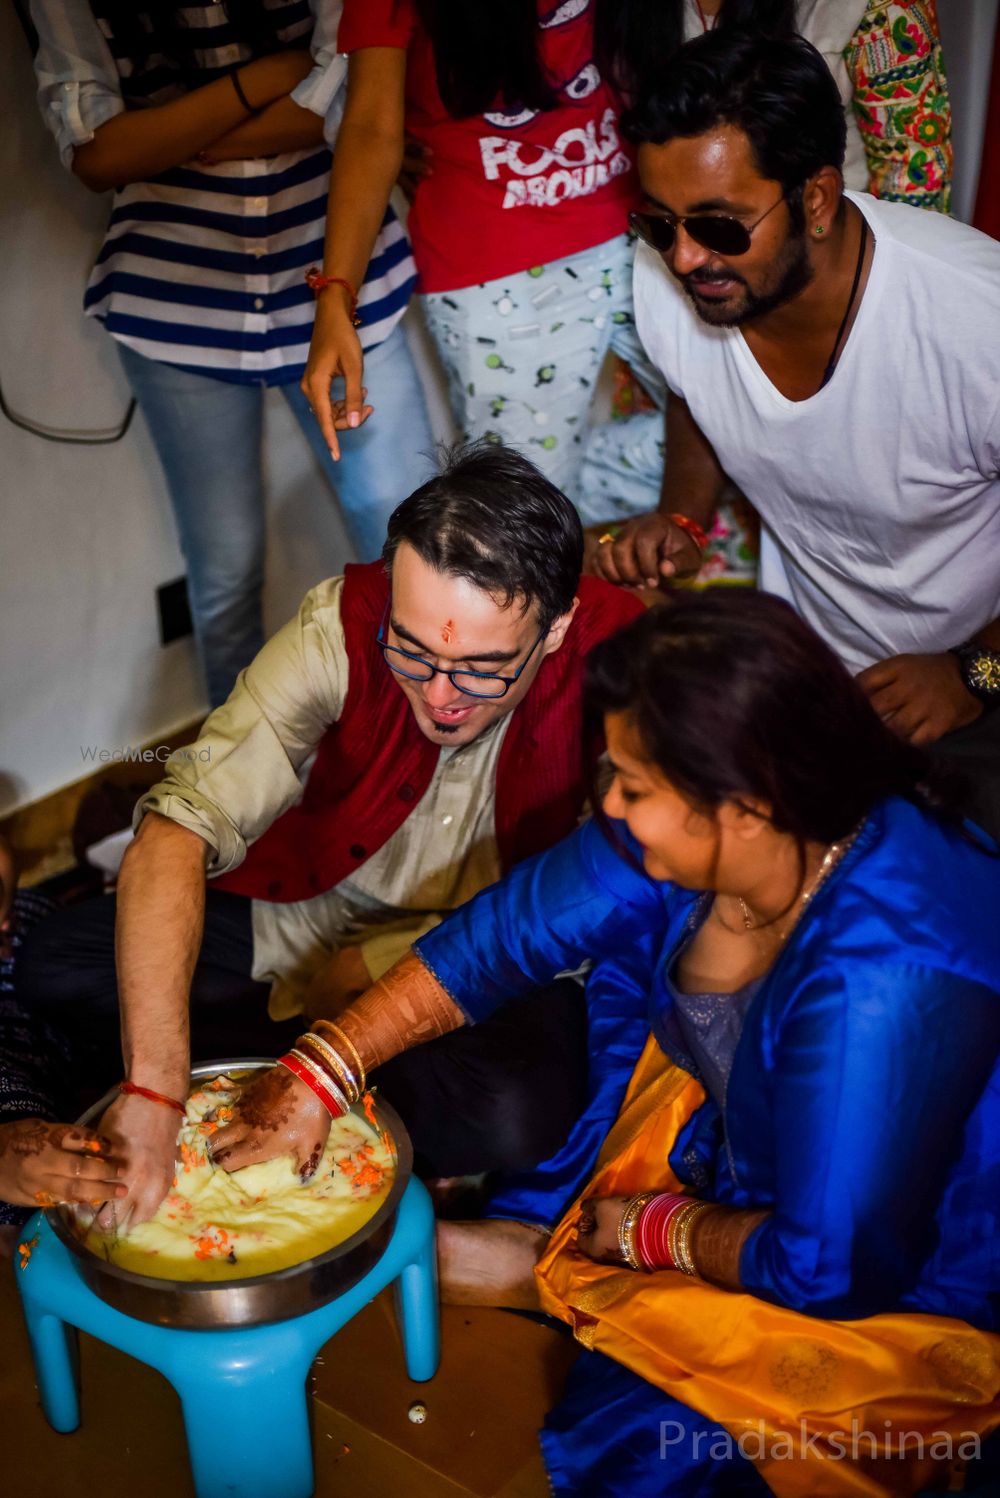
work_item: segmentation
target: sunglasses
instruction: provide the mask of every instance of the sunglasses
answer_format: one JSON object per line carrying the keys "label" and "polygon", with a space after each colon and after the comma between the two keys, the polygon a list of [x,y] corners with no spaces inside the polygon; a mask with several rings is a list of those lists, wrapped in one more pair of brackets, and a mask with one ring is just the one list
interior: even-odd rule
{"label": "sunglasses", "polygon": [[642,212],[634,211],[629,214],[629,224],[633,232],[645,243],[660,254],[670,251],[675,246],[678,227],[683,226],[688,236],[697,244],[715,253],[727,256],[739,256],[748,252],[751,247],[753,231],[787,197],[785,193],[750,226],[731,216],[703,214],[677,217],[666,213]]}

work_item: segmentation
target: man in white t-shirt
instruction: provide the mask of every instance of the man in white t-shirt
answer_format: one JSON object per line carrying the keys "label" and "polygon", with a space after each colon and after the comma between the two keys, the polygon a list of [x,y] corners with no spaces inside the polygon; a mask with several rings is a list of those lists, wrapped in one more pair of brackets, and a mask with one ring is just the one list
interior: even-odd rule
{"label": "man in white t-shirt", "polygon": [[661,563],[661,539],[672,534],[671,512],[707,525],[726,475],[747,494],[762,518],[761,587],[786,597],[839,653],[887,722],[903,736],[959,762],[968,775],[970,810],[996,834],[1000,828],[1000,654],[1000,244],[953,220],[842,190],[843,112],[823,59],[803,39],[765,43],[726,32],[709,34],[684,48],[632,112],[645,205],[632,221],[641,238],[635,273],[636,324],[648,353],[670,386],[667,463],[660,511],[636,519],[597,549],[595,569],[614,582],[653,584],[674,569]]}

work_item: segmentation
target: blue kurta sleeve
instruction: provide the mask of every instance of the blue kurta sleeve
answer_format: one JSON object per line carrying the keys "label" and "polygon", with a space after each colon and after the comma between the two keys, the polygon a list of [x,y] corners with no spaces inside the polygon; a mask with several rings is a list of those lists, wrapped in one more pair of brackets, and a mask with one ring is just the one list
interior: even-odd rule
{"label": "blue kurta sleeve", "polygon": [[[615,848],[596,821],[590,820],[550,850],[516,866],[504,879],[475,897],[416,943],[416,951],[472,1023],[487,1016],[505,1001],[551,980],[558,973],[578,967],[583,961],[619,950],[641,933],[665,922],[666,903],[674,886],[654,881]],[[624,825],[615,824],[624,845],[629,845]]]}
{"label": "blue kurta sleeve", "polygon": [[965,1126],[987,1083],[1000,1051],[1000,995],[978,982],[916,964],[879,965],[865,962],[814,975],[795,997],[770,1038],[773,1070],[759,1081],[771,1093],[776,1167],[773,1215],[746,1242],[741,1259],[741,1280],[751,1294],[820,1317],[855,1318],[897,1308],[937,1243],[935,1220],[950,1172],[961,1152]]}

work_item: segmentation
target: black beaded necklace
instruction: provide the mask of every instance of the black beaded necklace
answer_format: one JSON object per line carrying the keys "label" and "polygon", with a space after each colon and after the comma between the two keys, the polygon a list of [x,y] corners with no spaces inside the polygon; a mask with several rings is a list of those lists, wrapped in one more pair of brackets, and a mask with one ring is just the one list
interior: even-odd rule
{"label": "black beaded necklace", "polygon": [[839,359],[842,341],[851,315],[855,305],[861,278],[868,238],[868,226],[866,220],[862,214],[862,223],[858,254],[849,301],[840,324],[829,359],[825,368],[819,389],[823,389],[832,377]]}

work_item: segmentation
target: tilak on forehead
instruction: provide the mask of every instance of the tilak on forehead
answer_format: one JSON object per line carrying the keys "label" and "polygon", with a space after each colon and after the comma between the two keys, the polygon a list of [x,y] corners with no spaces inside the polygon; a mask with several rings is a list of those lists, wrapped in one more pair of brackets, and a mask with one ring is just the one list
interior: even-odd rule
{"label": "tilak on forehead", "polygon": [[454,621],[449,618],[442,627],[441,632],[442,641],[447,645],[451,643],[455,633]]}

